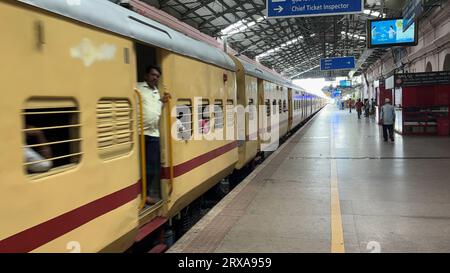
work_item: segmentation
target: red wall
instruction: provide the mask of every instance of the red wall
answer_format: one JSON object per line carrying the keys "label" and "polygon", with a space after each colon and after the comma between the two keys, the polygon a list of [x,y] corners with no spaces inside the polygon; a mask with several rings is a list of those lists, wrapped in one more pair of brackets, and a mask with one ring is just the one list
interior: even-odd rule
{"label": "red wall", "polygon": [[380,85],[378,94],[377,99],[378,99],[377,104],[380,108],[381,107],[385,104],[385,98],[389,98],[391,101],[392,103],[392,90],[388,89],[387,91],[384,87],[385,86]]}
{"label": "red wall", "polygon": [[403,87],[403,107],[421,107],[440,106],[444,106],[446,105],[450,107],[450,86],[446,85],[434,85],[430,86],[423,86],[407,87]]}

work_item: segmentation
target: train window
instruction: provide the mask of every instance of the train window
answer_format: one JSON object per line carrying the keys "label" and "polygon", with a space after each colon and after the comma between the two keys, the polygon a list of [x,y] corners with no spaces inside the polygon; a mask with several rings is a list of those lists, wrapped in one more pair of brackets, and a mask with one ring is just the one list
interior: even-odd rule
{"label": "train window", "polygon": [[273,100],[272,105],[272,114],[275,115],[276,113],[276,107],[277,103],[276,100]]}
{"label": "train window", "polygon": [[271,114],[270,100],[266,99],[268,100],[265,100],[266,112],[267,116],[269,117]]}
{"label": "train window", "polygon": [[234,125],[234,101],[232,100],[227,100],[227,127],[233,127]]}
{"label": "train window", "polygon": [[283,102],[283,112],[287,112],[288,111],[287,107],[287,103],[285,99]]}
{"label": "train window", "polygon": [[202,99],[201,103],[198,107],[198,129],[200,134],[208,134],[210,131],[210,113],[209,100],[205,99]]}
{"label": "train window", "polygon": [[22,112],[23,118],[23,127],[24,143],[23,150],[25,162],[23,163],[25,172],[33,178],[39,178],[47,175],[61,172],[79,163],[82,153],[80,150],[80,144],[82,140],[80,136],[79,108],[75,100],[63,98],[32,98],[26,102],[25,108]]}
{"label": "train window", "polygon": [[176,110],[177,116],[177,136],[178,140],[189,140],[191,137],[193,132],[192,117],[192,105],[191,100],[187,99],[179,99],[177,102],[177,106]]}
{"label": "train window", "polygon": [[214,128],[217,129],[222,129],[224,121],[222,120],[224,119],[223,114],[223,104],[222,100],[216,100],[215,103],[214,107],[215,123]]}
{"label": "train window", "polygon": [[279,112],[279,114],[281,114],[283,110],[282,106],[282,102],[280,99],[278,102]]}
{"label": "train window", "polygon": [[133,146],[133,120],[133,113],[131,104],[129,100],[125,98],[102,98],[97,104],[97,125],[98,147],[100,158],[105,159],[113,158],[130,153]]}

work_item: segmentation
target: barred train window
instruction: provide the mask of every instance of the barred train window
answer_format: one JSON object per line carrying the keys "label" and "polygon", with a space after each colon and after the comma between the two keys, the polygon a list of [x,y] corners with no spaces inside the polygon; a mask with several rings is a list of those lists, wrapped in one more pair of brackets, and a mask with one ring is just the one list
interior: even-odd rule
{"label": "barred train window", "polygon": [[227,100],[227,127],[233,127],[234,125],[234,101],[232,100]]}
{"label": "barred train window", "polygon": [[268,100],[265,100],[266,111],[266,115],[269,117],[271,114],[270,100],[266,99]]}
{"label": "barred train window", "polygon": [[214,128],[217,129],[222,129],[224,121],[223,120],[223,104],[222,100],[215,100],[214,110],[215,116],[215,124]]}
{"label": "barred train window", "polygon": [[279,112],[279,114],[281,114],[283,109],[282,106],[282,102],[280,99],[278,102]]}
{"label": "barred train window", "polygon": [[177,138],[180,140],[189,140],[191,137],[193,132],[192,115],[192,104],[191,100],[187,99],[179,99],[177,102],[177,110],[176,108],[177,114]]}
{"label": "barred train window", "polygon": [[24,135],[24,144],[23,148],[24,158],[24,170],[34,178],[42,177],[37,173],[53,173],[62,171],[79,163],[82,153],[80,149],[80,144],[82,140],[80,136],[79,108],[75,100],[66,98],[32,98],[27,101],[24,109],[22,112],[24,122],[22,131]]}
{"label": "barred train window", "polygon": [[272,114],[275,115],[276,113],[276,104],[277,104],[276,100],[273,100],[272,106],[273,104],[272,110]]}
{"label": "barred train window", "polygon": [[287,103],[285,99],[283,102],[283,112],[287,112],[288,111],[287,107]]}
{"label": "barred train window", "polygon": [[132,150],[133,144],[133,135],[134,129],[133,120],[133,113],[131,104],[128,99],[114,98],[102,98],[97,104],[97,124],[98,146],[99,154],[102,159],[107,159],[116,157],[127,154]]}
{"label": "barred train window", "polygon": [[210,113],[209,100],[205,99],[202,99],[201,103],[198,107],[198,120],[199,134],[208,134],[210,130]]}

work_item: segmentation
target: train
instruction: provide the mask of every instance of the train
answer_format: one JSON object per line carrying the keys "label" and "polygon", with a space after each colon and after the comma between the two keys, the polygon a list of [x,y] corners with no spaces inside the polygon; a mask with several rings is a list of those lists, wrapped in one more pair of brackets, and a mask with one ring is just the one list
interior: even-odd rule
{"label": "train", "polygon": [[[259,135],[264,132],[277,130],[280,140],[327,104],[326,99],[316,96],[269,70],[175,31],[159,23],[106,0],[75,1],[29,0],[6,0],[0,2],[0,9],[2,41],[0,45],[3,63],[0,67],[1,82],[4,96],[0,103],[0,151],[1,180],[0,187],[0,252],[123,252],[152,235],[165,224],[179,218],[190,205],[203,194],[235,172],[253,163],[256,157],[263,152],[265,143]],[[164,109],[161,119],[161,201],[153,206],[145,206],[145,159],[143,155],[144,144],[141,127],[141,101],[136,91],[136,83],[143,80],[144,68],[151,64],[157,64],[163,69],[159,89],[171,94],[171,99]],[[171,136],[172,126],[176,121],[177,108],[188,108],[192,112],[184,117],[183,123],[191,124],[189,135],[200,130],[197,119],[207,104],[223,110],[223,114],[209,112],[210,130],[223,135],[245,134],[243,139],[224,138],[213,140],[187,138],[178,141]],[[52,148],[52,168],[44,172],[27,172],[28,163],[24,156],[24,149],[38,149],[46,144]],[[245,114],[244,128],[238,129],[236,114],[224,110],[238,105],[247,106],[264,106],[265,112],[257,111]],[[28,143],[28,135],[39,131],[44,132],[46,143]],[[277,124],[262,122],[277,115]]]}

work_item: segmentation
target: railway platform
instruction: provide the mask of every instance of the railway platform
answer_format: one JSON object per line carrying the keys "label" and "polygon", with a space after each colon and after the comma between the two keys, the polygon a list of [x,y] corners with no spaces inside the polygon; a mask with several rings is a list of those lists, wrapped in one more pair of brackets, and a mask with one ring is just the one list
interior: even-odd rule
{"label": "railway platform", "polygon": [[381,129],[372,118],[358,120],[355,111],[351,114],[329,104],[287,141],[228,195],[174,245],[166,252],[173,253],[237,253],[262,253],[285,252],[293,253],[316,252],[326,253],[333,252],[361,253],[367,252],[450,252],[450,139],[438,137],[402,137],[396,133],[395,142],[383,142]]}

